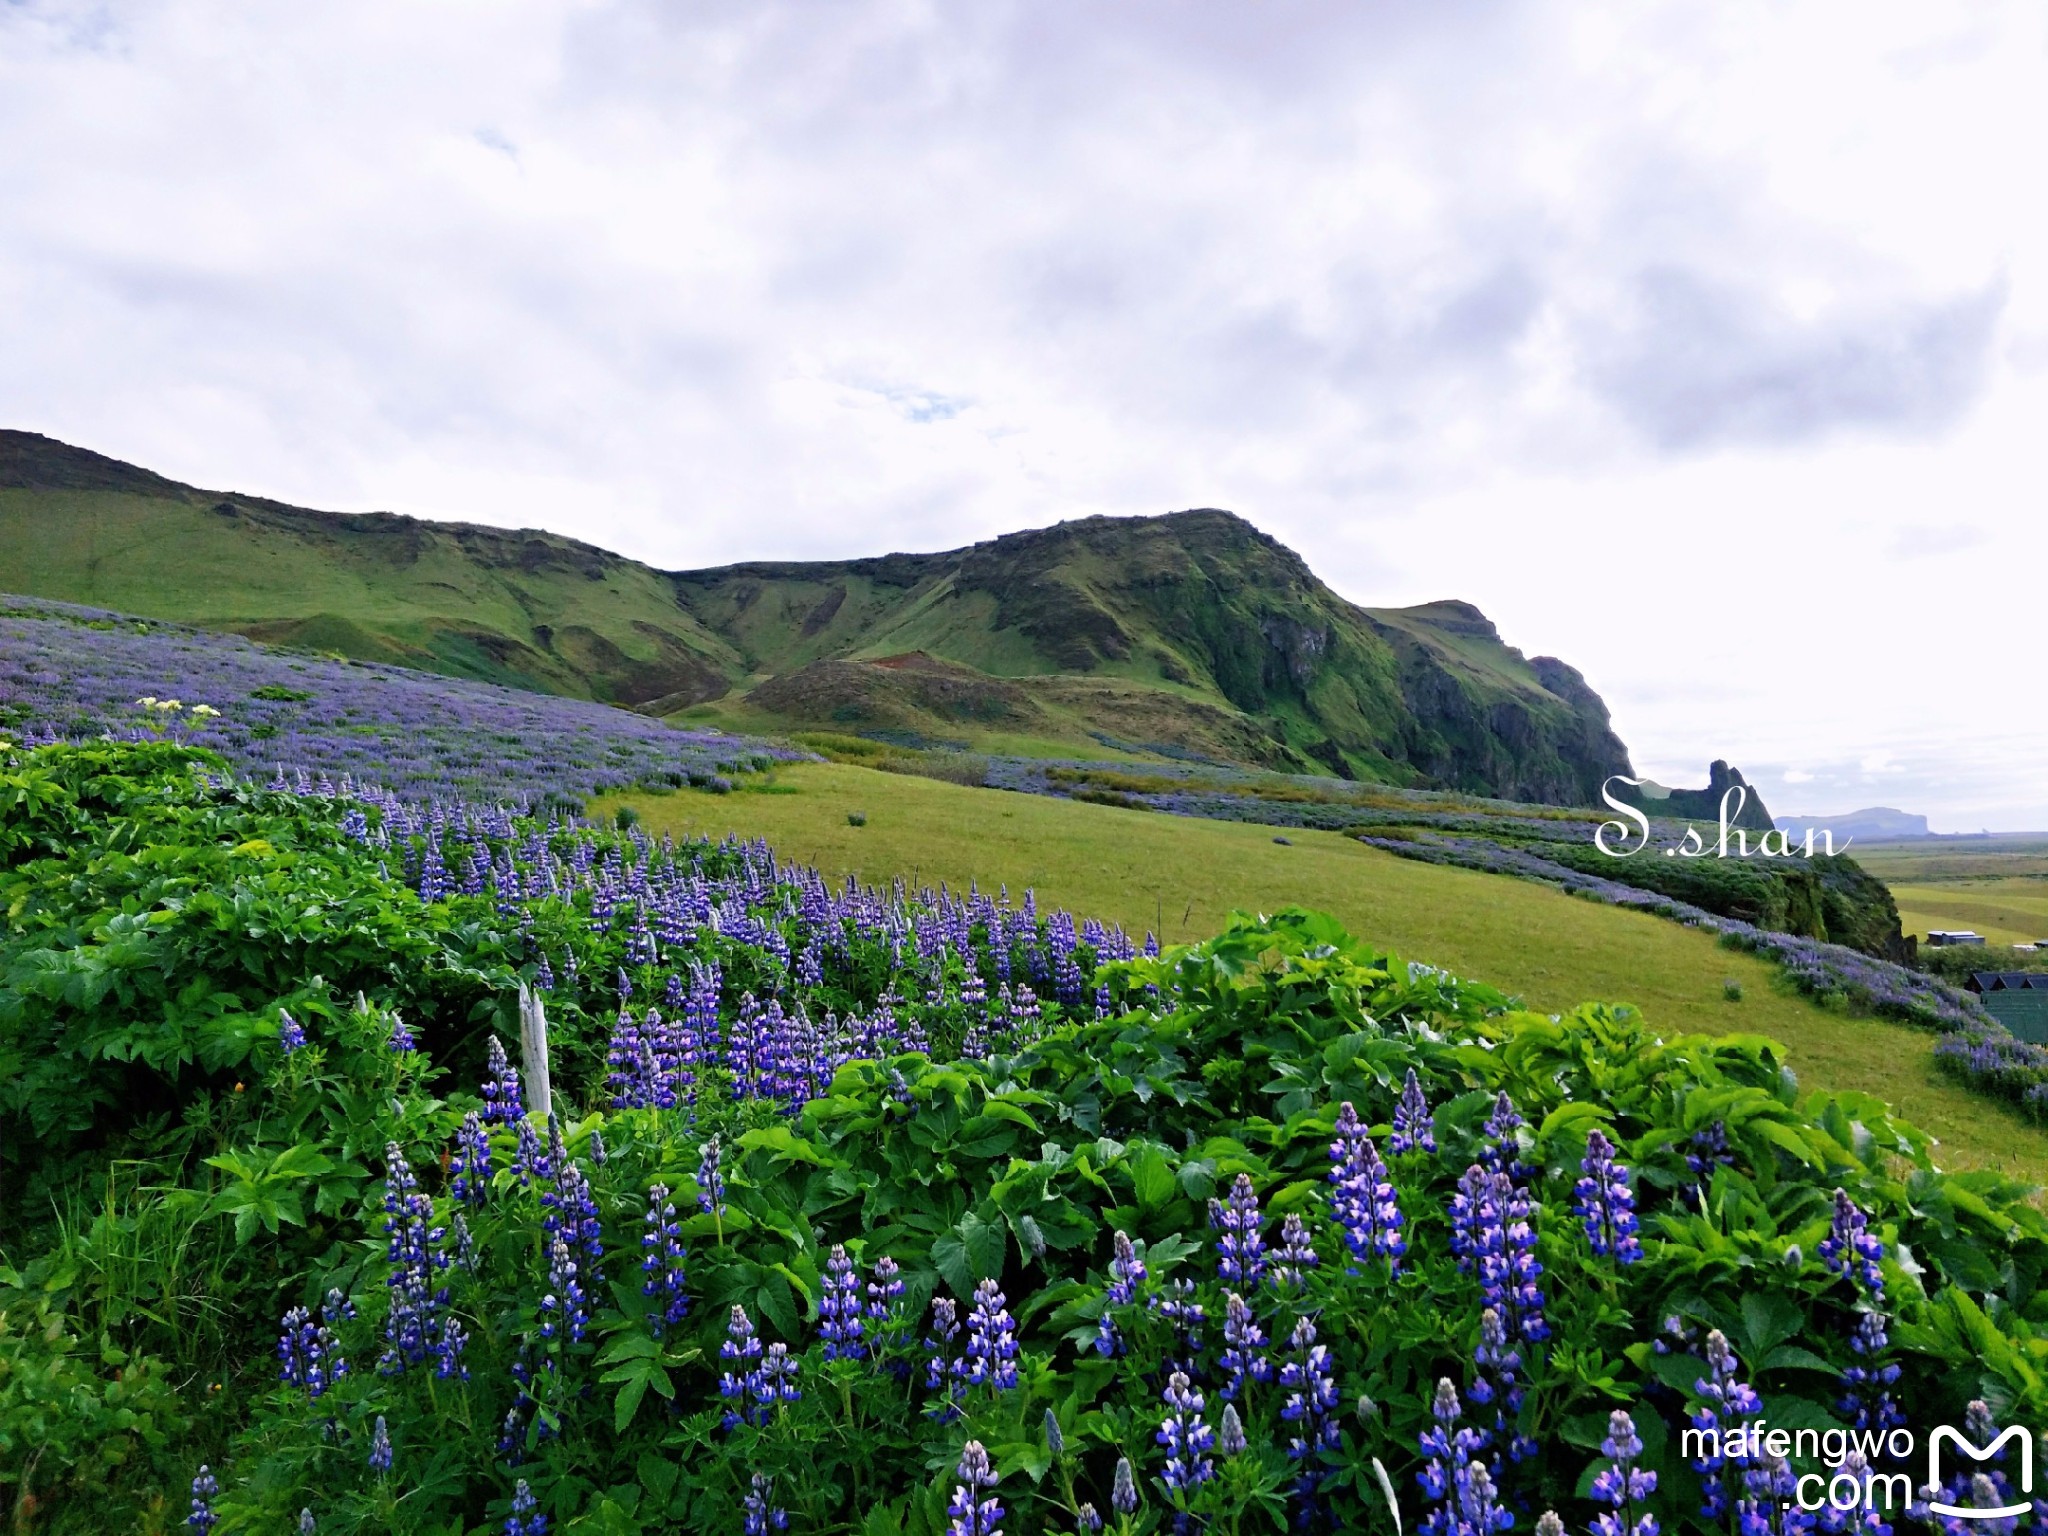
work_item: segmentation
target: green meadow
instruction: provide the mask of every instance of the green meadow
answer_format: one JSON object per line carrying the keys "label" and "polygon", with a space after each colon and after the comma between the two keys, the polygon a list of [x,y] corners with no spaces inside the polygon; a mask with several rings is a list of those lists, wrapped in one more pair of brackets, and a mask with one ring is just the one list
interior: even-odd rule
{"label": "green meadow", "polygon": [[[1907,1026],[1825,1009],[1796,995],[1768,964],[1668,920],[1573,898],[1537,884],[1399,859],[1337,834],[1272,828],[1185,818],[963,786],[834,762],[783,767],[758,786],[723,796],[692,792],[609,796],[591,807],[601,817],[631,805],[651,834],[767,839],[785,857],[816,865],[830,877],[992,887],[1035,888],[1042,900],[1179,942],[1216,932],[1232,909],[1272,910],[1295,903],[1328,911],[1375,945],[1517,993],[1531,1006],[1553,1011],[1596,1000],[1631,1004],[1665,1032],[1758,1033],[1783,1041],[1804,1084],[1877,1094],[1939,1139],[1947,1166],[1996,1168],[2048,1183],[2048,1134],[1943,1078],[1932,1061],[1933,1035]],[[1739,984],[1740,1001],[1728,1000],[1728,981]]]}

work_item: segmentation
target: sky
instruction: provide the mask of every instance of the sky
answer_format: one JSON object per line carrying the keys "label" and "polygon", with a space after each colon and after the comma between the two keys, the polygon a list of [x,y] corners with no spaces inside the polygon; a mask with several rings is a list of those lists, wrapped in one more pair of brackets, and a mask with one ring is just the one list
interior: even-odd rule
{"label": "sky", "polygon": [[0,0],[0,424],[44,432],[197,484],[314,505],[551,528],[665,567],[944,548],[1077,516],[1226,506],[1298,550],[1333,588],[1362,605],[1471,600],[1524,652],[1564,656],[1602,693],[1641,773],[1697,785],[1715,756],[1737,763],[1778,813],[1898,806],[1951,831],[2048,828],[2048,604],[2048,9],[2018,2],[1094,0],[444,1],[313,6],[197,0]]}

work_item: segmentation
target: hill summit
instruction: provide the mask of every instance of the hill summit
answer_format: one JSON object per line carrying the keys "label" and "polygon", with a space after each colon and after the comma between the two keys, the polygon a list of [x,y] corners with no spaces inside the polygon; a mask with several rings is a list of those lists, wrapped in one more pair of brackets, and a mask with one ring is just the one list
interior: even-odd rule
{"label": "hill summit", "polygon": [[337,514],[191,487],[36,434],[0,430],[0,588],[221,628],[266,640],[761,729],[807,727],[976,742],[1025,738],[1084,751],[1110,747],[1552,803],[1592,804],[1606,775],[1631,771],[1604,704],[1569,664],[1510,648],[1478,608],[1450,600],[1401,609],[1363,609],[1337,595],[1292,551],[1227,510],[1199,509],[1149,517],[1088,517],[948,551],[823,562],[760,562],[668,573],[559,535],[375,514]]}

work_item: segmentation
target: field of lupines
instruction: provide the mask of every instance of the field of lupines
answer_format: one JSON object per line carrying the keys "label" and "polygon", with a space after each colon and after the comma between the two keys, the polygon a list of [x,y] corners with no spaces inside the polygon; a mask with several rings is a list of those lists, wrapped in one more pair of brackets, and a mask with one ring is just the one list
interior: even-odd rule
{"label": "field of lupines", "polygon": [[[641,783],[719,787],[792,751],[710,730],[684,731],[623,709],[391,667],[283,652],[231,636],[34,598],[0,596],[0,731],[34,740],[165,733],[217,751],[243,774],[270,774],[280,766],[332,780],[364,778],[416,800],[460,795],[480,801],[534,803],[551,796],[567,800]],[[138,708],[143,697],[174,708]]]}
{"label": "field of lupines", "polygon": [[[19,1529],[378,1532],[1382,1530],[1772,1536],[1905,1526],[1974,1529],[1925,1505],[2010,1503],[2016,1449],[1946,1489],[1920,1489],[1931,1427],[2041,1423],[2048,1356],[2048,1220],[1999,1175],[1937,1172],[1923,1139],[1866,1096],[1798,1092],[1766,1040],[1659,1039],[1643,1019],[1592,1005],[1558,1018],[1513,1012],[1495,992],[1375,953],[1313,913],[1242,919],[1209,943],[1166,952],[1004,893],[837,889],[753,846],[675,845],[487,808],[238,780],[174,743],[102,743],[10,752],[0,773],[6,928],[0,1021],[0,1179],[28,1196],[0,1210],[0,1481]],[[1912,1489],[1890,1509],[1826,1508],[1827,1479],[1900,1475]]]}
{"label": "field of lupines", "polygon": [[[445,796],[575,805],[586,795],[642,783],[727,788],[736,776],[791,755],[790,749],[710,731],[679,731],[627,711],[394,668],[288,654],[228,636],[39,599],[0,597],[0,727],[34,741],[98,736],[171,736],[221,752],[239,772],[272,775],[290,763],[295,784],[345,786],[360,778],[417,800]],[[1592,899],[1643,909],[1721,934],[1726,943],[1770,957],[1806,995],[1943,1031],[1936,1059],[1956,1079],[2048,1121],[2048,1052],[2013,1038],[1967,992],[1840,945],[1799,938],[1562,864],[1498,837],[1556,840],[1564,827],[1588,839],[1599,813],[1493,802],[1322,779],[1167,763],[1145,767],[1144,782],[1109,797],[1178,815],[1351,829],[1370,845],[1404,856],[1549,883]],[[989,759],[989,783],[1026,792],[1068,794],[1128,765]]]}

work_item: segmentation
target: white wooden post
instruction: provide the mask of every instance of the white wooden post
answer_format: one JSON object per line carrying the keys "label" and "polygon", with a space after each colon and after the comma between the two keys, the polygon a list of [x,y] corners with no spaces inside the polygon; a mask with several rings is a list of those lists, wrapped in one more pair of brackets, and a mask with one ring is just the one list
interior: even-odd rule
{"label": "white wooden post", "polygon": [[542,1000],[522,982],[519,991],[520,1033],[522,1052],[522,1075],[527,1113],[545,1119],[552,1113],[547,1026]]}

